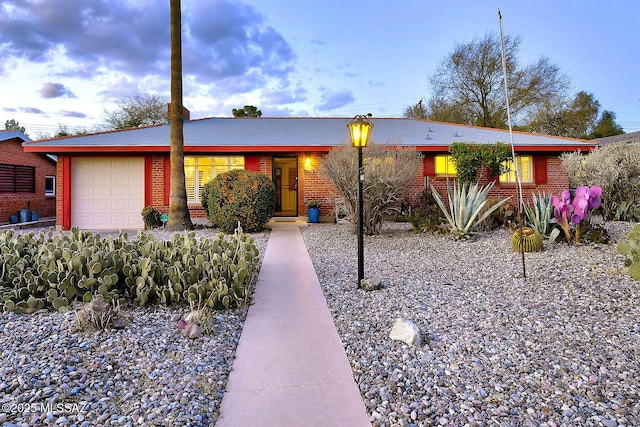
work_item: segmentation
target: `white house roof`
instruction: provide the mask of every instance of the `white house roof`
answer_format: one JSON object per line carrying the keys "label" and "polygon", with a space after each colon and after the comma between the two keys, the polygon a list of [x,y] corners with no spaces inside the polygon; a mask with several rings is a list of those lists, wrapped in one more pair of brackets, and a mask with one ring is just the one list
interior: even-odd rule
{"label": "white house roof", "polygon": [[[183,130],[185,151],[232,151],[254,152],[289,149],[295,151],[324,151],[338,145],[349,143],[347,124],[351,118],[293,118],[289,117],[271,118],[214,118],[185,121]],[[374,128],[371,135],[372,142],[417,148],[426,151],[444,150],[454,142],[467,142],[481,144],[510,143],[509,131],[414,119],[384,118],[373,118]],[[66,137],[24,143],[25,151],[36,151],[56,153],[89,151],[93,152],[108,151],[169,151],[170,126],[165,124],[150,127]],[[594,147],[593,143],[582,140],[518,132],[513,132],[514,143],[518,148],[545,151],[567,151]]]}
{"label": "white house roof", "polygon": [[640,143],[640,131],[628,133],[596,139],[594,141],[601,145],[605,145],[610,144],[621,142],[625,142],[629,144],[636,144]]}

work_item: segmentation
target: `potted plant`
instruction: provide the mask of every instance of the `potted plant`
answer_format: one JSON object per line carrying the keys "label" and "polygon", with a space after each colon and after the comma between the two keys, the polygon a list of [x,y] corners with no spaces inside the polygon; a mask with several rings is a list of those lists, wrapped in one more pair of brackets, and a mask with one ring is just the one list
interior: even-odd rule
{"label": "potted plant", "polygon": [[319,210],[321,205],[320,201],[316,200],[310,200],[307,202],[308,212],[309,222],[312,223],[318,223],[319,221]]}

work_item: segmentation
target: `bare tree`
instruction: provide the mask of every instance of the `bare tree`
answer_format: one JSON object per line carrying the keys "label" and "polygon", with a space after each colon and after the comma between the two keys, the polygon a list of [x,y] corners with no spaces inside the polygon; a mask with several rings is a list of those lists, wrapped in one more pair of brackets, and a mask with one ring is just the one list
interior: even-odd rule
{"label": "bare tree", "polygon": [[[430,79],[434,93],[427,106],[427,118],[435,120],[497,128],[507,128],[500,41],[499,37],[493,33],[487,33],[484,37],[465,44],[459,44],[442,62]],[[535,64],[525,67],[520,67],[517,61],[520,39],[505,36],[505,54],[507,66],[511,114],[516,123],[527,123],[529,117],[543,107],[544,103],[564,99],[568,86],[568,79],[560,73],[560,69],[546,58],[542,58]]]}
{"label": "bare tree", "polygon": [[105,110],[103,127],[108,130],[115,129],[124,129],[155,125],[165,123],[167,116],[166,105],[167,107],[167,101],[164,97],[153,94],[141,94],[124,98],[118,102],[118,108],[113,111]]}
{"label": "bare tree", "polygon": [[170,230],[177,230],[192,229],[193,225],[191,221],[187,203],[184,164],[183,104],[182,73],[181,19],[181,0],[170,0],[171,61],[171,92],[170,125],[170,176],[169,217],[165,227]]}
{"label": "bare tree", "polygon": [[[402,202],[409,196],[418,171],[422,164],[422,155],[413,149],[372,144],[363,149],[365,176],[363,186],[364,208],[364,232],[369,235],[379,234],[382,226],[384,215],[397,212]],[[349,146],[342,146],[333,149],[326,157],[322,166],[322,171],[334,184],[345,200],[348,220],[353,224],[355,229],[356,221],[358,185],[358,176],[357,157],[353,147]]]}

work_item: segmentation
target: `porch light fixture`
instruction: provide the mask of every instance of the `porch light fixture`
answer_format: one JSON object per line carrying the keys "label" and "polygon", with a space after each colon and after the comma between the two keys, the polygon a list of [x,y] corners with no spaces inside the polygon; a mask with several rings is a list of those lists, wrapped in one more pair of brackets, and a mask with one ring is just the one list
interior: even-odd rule
{"label": "porch light fixture", "polygon": [[312,162],[310,157],[308,155],[305,159],[304,163],[304,167],[303,165],[305,171],[311,171],[313,170],[312,166]]}
{"label": "porch light fixture", "polygon": [[349,131],[352,145],[357,148],[358,154],[358,277],[357,286],[361,287],[364,276],[364,260],[363,239],[364,229],[363,225],[364,221],[363,208],[363,192],[364,172],[362,152],[362,148],[366,146],[374,124],[364,115],[356,115],[347,125]]}

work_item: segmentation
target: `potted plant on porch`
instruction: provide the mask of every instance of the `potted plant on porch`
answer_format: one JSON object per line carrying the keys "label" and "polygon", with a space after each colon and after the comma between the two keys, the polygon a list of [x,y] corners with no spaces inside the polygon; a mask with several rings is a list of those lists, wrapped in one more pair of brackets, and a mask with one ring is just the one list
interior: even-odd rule
{"label": "potted plant on porch", "polygon": [[320,201],[316,200],[310,200],[307,202],[308,214],[309,222],[312,223],[318,223],[319,221],[319,210],[321,205]]}

